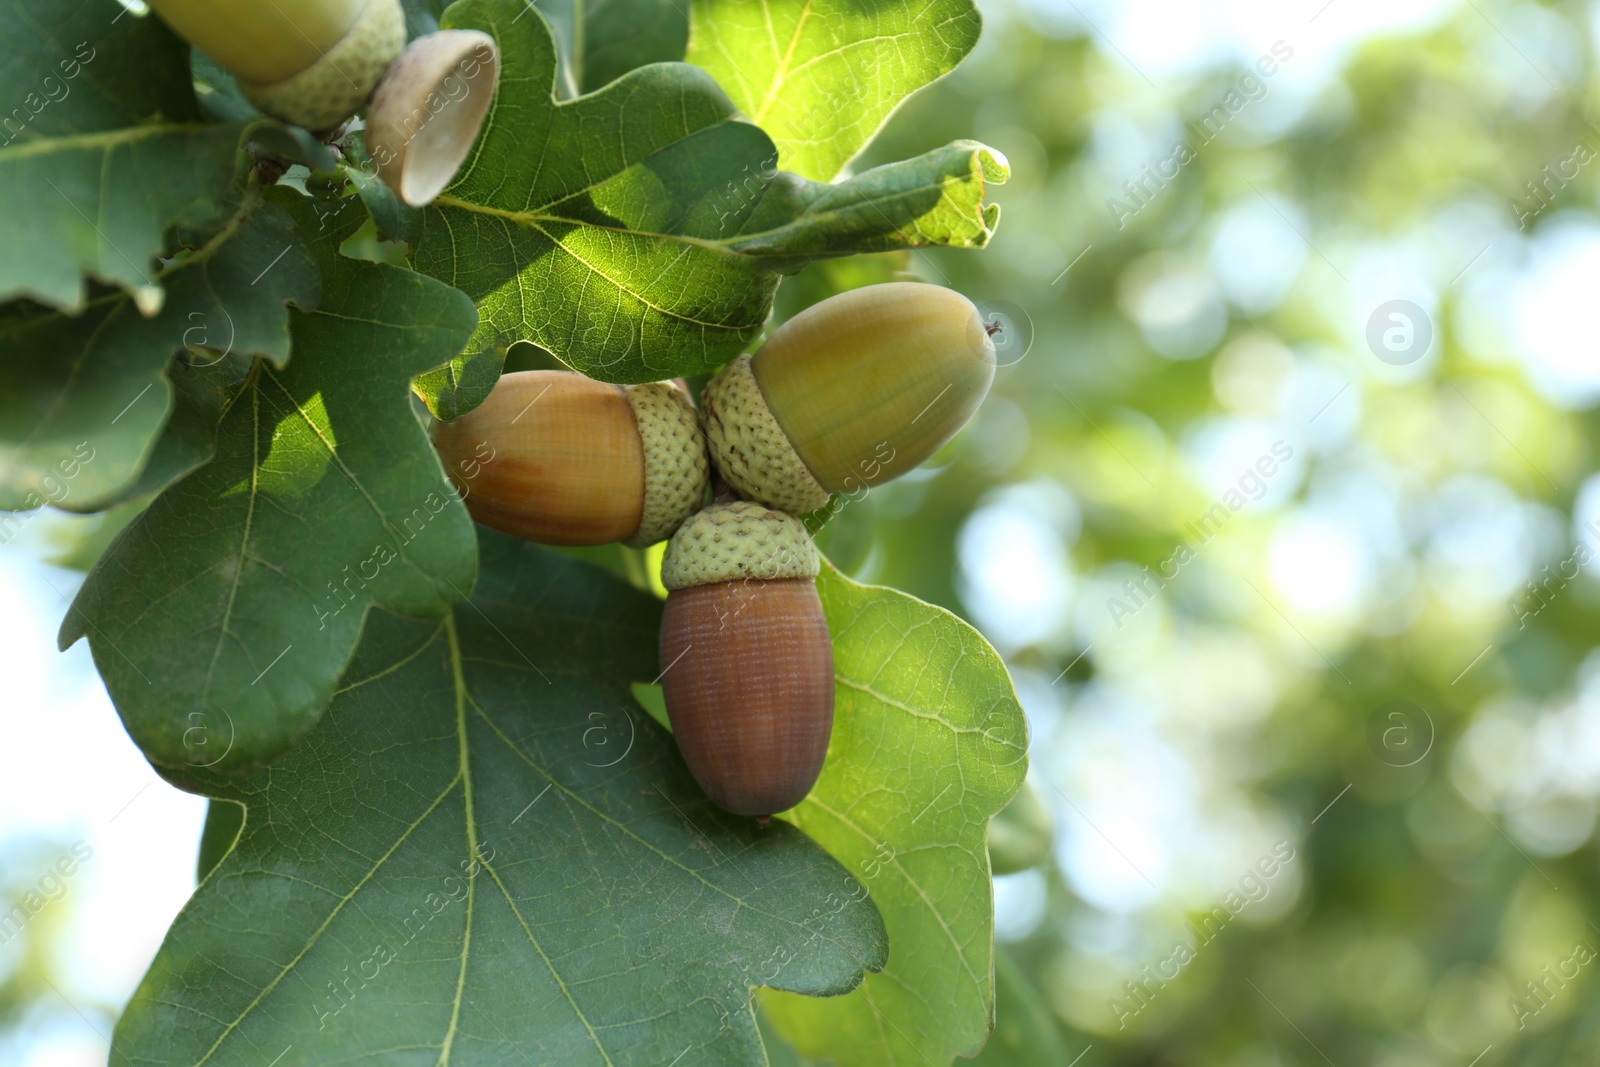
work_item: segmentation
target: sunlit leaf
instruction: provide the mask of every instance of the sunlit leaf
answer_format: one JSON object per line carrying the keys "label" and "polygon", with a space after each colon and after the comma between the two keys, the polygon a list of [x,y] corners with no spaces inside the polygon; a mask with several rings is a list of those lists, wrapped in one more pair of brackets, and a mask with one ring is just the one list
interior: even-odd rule
{"label": "sunlit leaf", "polygon": [[860,152],[906,96],[953,69],[977,44],[982,22],[971,0],[766,0],[758,5],[738,0],[693,0],[688,59],[711,73],[743,112],[770,134],[779,148],[778,166],[808,178],[831,180]]}
{"label": "sunlit leaf", "polygon": [[[772,171],[775,149],[761,129],[735,119],[732,105],[705,73],[685,64],[656,64],[635,70],[596,93],[558,105],[550,92],[556,77],[556,48],[543,18],[516,0],[465,0],[449,9],[445,24],[489,31],[500,41],[504,70],[490,122],[455,183],[429,208],[405,221],[377,212],[412,242],[414,266],[466,291],[480,305],[481,328],[451,377],[424,392],[436,412],[467,410],[480,400],[494,376],[471,373],[466,362],[494,356],[510,342],[532,341],[583,373],[609,381],[636,382],[707,371],[741,351],[766,321],[780,272],[792,272],[817,258],[916,245],[983,246],[998,212],[982,203],[985,184],[1006,179],[1004,158],[969,141],[829,187]],[[473,382],[470,395],[445,397],[460,382]]]}
{"label": "sunlit leaf", "polygon": [[826,568],[817,582],[833,639],[837,680],[835,724],[823,775],[810,796],[787,816],[865,882],[884,917],[893,949],[888,966],[848,996],[823,1001],[774,993],[764,1001],[780,1033],[803,1054],[847,1067],[949,1062],[956,1055],[974,1055],[984,1043],[993,1019],[993,942],[990,867],[984,839],[988,823],[1020,787],[1026,768],[1026,725],[1003,663],[978,633],[952,614],[892,590],[859,585]]}

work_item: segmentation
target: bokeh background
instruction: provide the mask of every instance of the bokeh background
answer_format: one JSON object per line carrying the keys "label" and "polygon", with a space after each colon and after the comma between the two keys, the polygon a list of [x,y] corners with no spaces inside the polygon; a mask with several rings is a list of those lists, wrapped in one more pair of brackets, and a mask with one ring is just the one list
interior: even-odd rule
{"label": "bokeh background", "polygon": [[[926,468],[845,508],[821,536],[834,561],[858,579],[891,584],[963,614],[1009,661],[1033,731],[1030,788],[1007,820],[997,879],[998,1027],[983,1064],[1460,1064],[1594,1064],[1600,1055],[1600,871],[1594,839],[1600,780],[1600,476],[1594,475],[1600,398],[1599,3],[1497,0],[982,0],[987,32],[971,59],[896,115],[861,167],[973,136],[1006,152],[1015,177],[991,193],[1004,218],[988,252],[872,257],[816,267],[783,286],[780,315],[854,284],[910,276],[959,288],[1004,324],[996,388],[973,425]],[[0,549],[0,652],[7,714],[0,749],[0,899],[40,890],[57,899],[16,935],[0,934],[0,1063],[103,1063],[110,1027],[191,887],[204,803],[161,784],[123,734],[82,646],[58,656],[53,634],[86,566],[119,520],[30,515]],[[70,875],[42,884],[61,858],[87,853]]]}

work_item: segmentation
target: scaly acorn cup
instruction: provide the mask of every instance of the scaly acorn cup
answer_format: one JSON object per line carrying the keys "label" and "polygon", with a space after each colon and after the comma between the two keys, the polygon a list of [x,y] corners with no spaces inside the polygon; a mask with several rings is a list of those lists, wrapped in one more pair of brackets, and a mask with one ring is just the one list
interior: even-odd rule
{"label": "scaly acorn cup", "polygon": [[475,30],[445,30],[421,37],[411,43],[389,69],[378,86],[366,115],[366,146],[381,179],[409,206],[427,205],[450,183],[472,146],[490,106],[499,70],[499,57],[494,38]]}
{"label": "scaly acorn cup", "polygon": [[702,397],[703,419],[715,466],[740,495],[798,515],[823,507],[832,492],[854,492],[899,476],[932,456],[966,424],[988,391],[997,362],[989,331],[973,303],[954,291],[930,284],[886,283],[856,289],[824,300],[784,323],[754,355],[733,360],[707,386]]}
{"label": "scaly acorn cup", "polygon": [[234,75],[243,94],[263,112],[318,132],[334,128],[357,112],[404,47],[407,34],[402,0],[150,0],[150,6],[171,28]]}
{"label": "scaly acorn cup", "polygon": [[570,371],[538,370],[504,374],[483,404],[454,420],[432,426],[433,445],[476,522],[527,540],[556,545],[597,545],[620,541],[642,548],[669,537],[704,502],[710,469],[692,403],[683,389],[667,381],[626,387],[602,383]]}
{"label": "scaly acorn cup", "polygon": [[669,592],[660,629],[660,657],[665,704],[677,744],[691,772],[712,801],[729,812],[766,818],[797,805],[815,785],[826,756],[833,722],[834,670],[830,637],[815,582],[821,563],[804,525],[792,516],[746,501],[715,504],[687,520],[668,543],[660,575]]}

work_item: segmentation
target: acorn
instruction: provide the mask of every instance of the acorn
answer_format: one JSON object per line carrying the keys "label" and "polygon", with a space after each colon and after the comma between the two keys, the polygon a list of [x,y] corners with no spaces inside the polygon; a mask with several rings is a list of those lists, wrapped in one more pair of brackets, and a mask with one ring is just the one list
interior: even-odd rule
{"label": "acorn", "polygon": [[708,384],[702,397],[703,419],[714,462],[725,479],[742,496],[797,515],[821,508],[832,493],[857,491],[899,476],[932,456],[965,425],[986,395],[995,373],[994,326],[986,326],[975,305],[958,293],[932,284],[883,283],[842,293],[814,305],[777,329],[754,355],[733,360]]}
{"label": "acorn", "polygon": [[432,426],[434,445],[473,518],[484,525],[524,539],[552,545],[597,545],[620,541],[638,549],[665,539],[704,503],[709,478],[709,464],[693,406],[684,389],[667,381],[626,387],[602,383],[570,371],[538,370],[504,373],[483,404],[456,419]]}
{"label": "acorn", "polygon": [[818,780],[827,753],[834,709],[834,666],[828,628],[815,584],[820,559],[803,523],[793,517],[752,502],[717,503],[693,516],[671,537],[663,558],[661,578],[669,592],[660,629],[661,682],[674,738],[693,776],[713,802],[727,811],[766,819],[801,802]]}
{"label": "acorn", "polygon": [[358,111],[406,44],[405,12],[399,0],[152,0],[149,5],[173,30],[233,74],[246,98],[263,112],[313,131],[332,130]]}

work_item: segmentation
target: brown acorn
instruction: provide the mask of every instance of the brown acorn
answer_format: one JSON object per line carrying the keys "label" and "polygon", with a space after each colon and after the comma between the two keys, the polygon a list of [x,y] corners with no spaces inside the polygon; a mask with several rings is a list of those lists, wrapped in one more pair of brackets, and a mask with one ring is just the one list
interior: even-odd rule
{"label": "brown acorn", "polygon": [[433,445],[476,522],[528,540],[557,545],[596,545],[619,541],[641,548],[665,539],[704,502],[710,468],[692,404],[683,388],[663,382],[625,387],[598,382],[570,371],[538,370],[504,374],[483,404],[454,420],[433,425]]}
{"label": "brown acorn", "polygon": [[665,703],[676,742],[692,774],[713,802],[732,813],[766,817],[793,807],[806,797],[820,775],[829,745],[834,708],[834,673],[831,641],[815,583],[820,560],[803,524],[793,517],[748,501],[715,504],[687,520],[669,542],[662,564],[662,581],[669,591],[660,632],[660,656]]}

